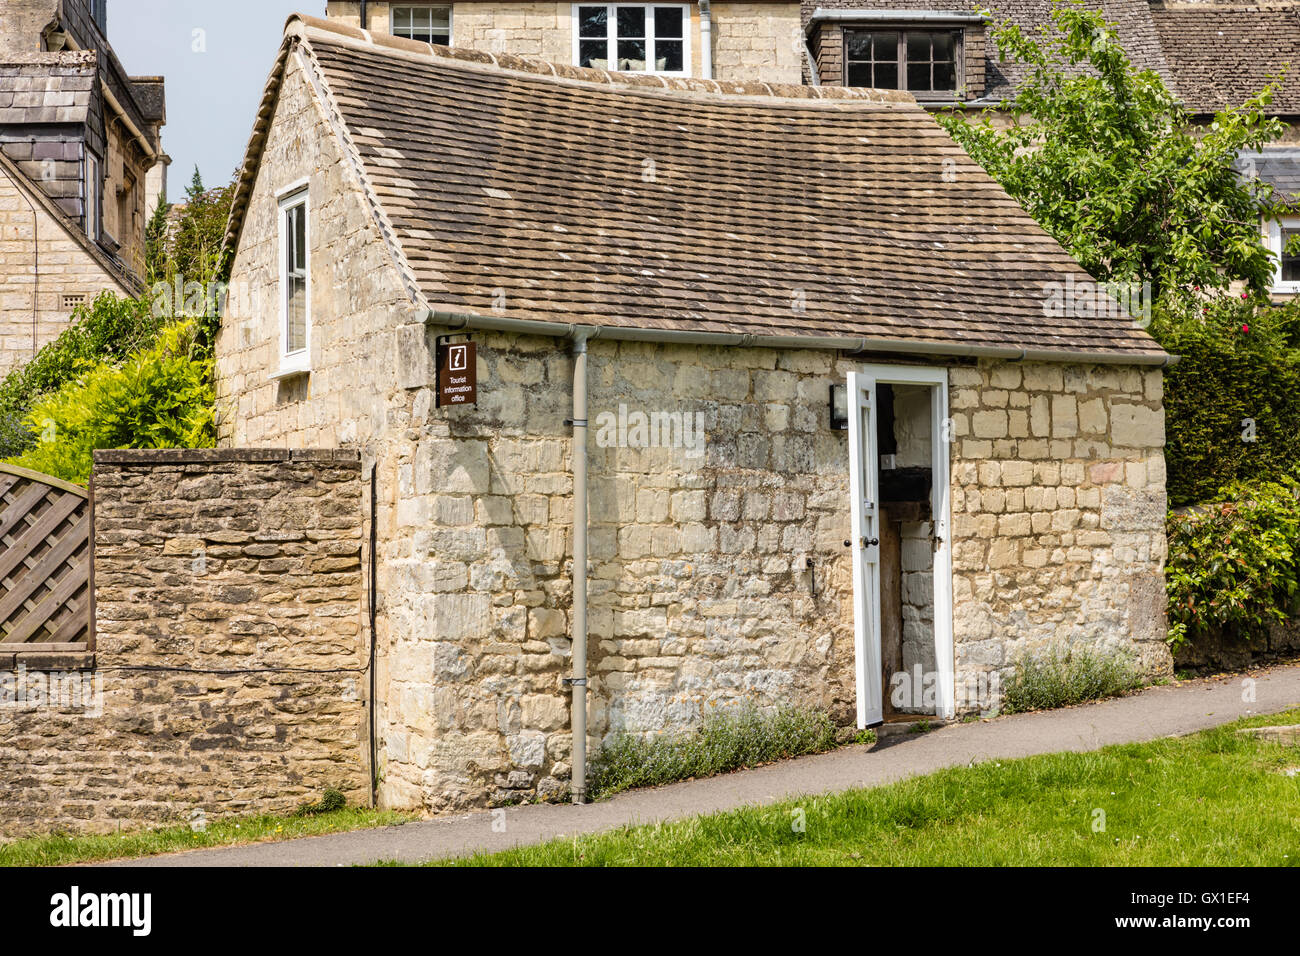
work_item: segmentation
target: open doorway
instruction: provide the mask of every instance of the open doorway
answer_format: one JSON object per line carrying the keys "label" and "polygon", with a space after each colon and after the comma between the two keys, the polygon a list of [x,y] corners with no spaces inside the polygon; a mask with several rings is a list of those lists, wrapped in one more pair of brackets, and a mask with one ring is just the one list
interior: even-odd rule
{"label": "open doorway", "polygon": [[913,719],[917,714],[948,718],[954,716],[948,478],[947,377],[944,369],[897,366],[869,366],[849,375],[851,485],[854,538],[850,542],[854,558],[855,631],[859,727],[873,726],[890,719]]}

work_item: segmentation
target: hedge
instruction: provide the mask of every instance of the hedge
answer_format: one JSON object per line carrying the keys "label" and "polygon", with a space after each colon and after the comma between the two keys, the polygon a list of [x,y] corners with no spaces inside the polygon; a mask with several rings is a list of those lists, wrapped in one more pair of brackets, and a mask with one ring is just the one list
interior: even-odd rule
{"label": "hedge", "polygon": [[1257,308],[1239,299],[1211,307],[1198,317],[1158,320],[1152,330],[1165,348],[1182,358],[1165,372],[1166,450],[1169,501],[1172,507],[1217,500],[1221,489],[1238,480],[1279,480],[1293,473],[1300,452],[1300,304]]}
{"label": "hedge", "polygon": [[1286,622],[1300,586],[1300,483],[1289,479],[1279,482],[1236,483],[1221,491],[1222,502],[1184,514],[1170,514],[1168,524],[1169,552],[1166,571],[1171,645],[1175,651],[1184,643],[1220,631],[1247,642],[1264,636],[1272,624]]}

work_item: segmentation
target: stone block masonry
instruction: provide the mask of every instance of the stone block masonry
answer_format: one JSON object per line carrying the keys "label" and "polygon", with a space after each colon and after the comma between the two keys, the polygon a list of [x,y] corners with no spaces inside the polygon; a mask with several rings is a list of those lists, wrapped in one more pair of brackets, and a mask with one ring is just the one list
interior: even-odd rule
{"label": "stone block masonry", "polygon": [[10,836],[59,828],[100,833],[242,813],[287,811],[336,787],[356,806],[370,800],[363,552],[365,502],[359,457],[354,451],[261,451],[142,451],[97,453],[94,482],[95,633],[91,659],[58,656],[0,670],[0,688],[31,680],[38,665],[56,671],[76,668],[90,700],[12,701],[0,705],[0,834]]}
{"label": "stone block masonry", "polygon": [[1166,639],[1164,574],[1166,509],[1162,370],[1157,368],[999,363],[951,369],[954,626],[958,682],[992,669],[1007,672],[1016,658],[1061,641],[1135,652],[1148,674],[1168,673],[1172,665]]}

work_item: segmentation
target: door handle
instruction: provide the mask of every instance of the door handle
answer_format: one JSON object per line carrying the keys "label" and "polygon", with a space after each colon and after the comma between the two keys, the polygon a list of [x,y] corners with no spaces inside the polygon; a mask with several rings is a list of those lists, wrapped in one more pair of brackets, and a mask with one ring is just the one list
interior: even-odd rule
{"label": "door handle", "polygon": [[880,542],[878,538],[867,539],[865,536],[860,539],[861,546],[864,548],[874,546],[878,546]]}

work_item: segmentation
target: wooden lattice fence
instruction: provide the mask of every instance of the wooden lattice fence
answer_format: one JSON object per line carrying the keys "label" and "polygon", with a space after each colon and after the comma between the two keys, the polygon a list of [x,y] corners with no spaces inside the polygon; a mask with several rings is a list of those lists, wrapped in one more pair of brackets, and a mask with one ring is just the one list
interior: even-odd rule
{"label": "wooden lattice fence", "polygon": [[0,650],[84,651],[91,643],[91,503],[86,491],[60,479],[0,463]]}

